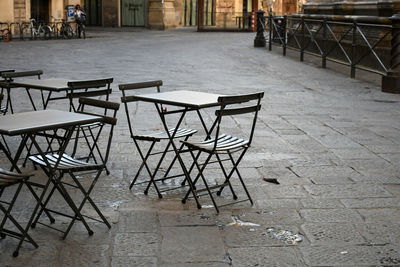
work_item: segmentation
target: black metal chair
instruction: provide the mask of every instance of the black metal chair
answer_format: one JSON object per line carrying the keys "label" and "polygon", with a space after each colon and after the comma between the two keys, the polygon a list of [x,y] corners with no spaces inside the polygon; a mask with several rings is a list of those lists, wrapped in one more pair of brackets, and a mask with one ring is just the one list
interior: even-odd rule
{"label": "black metal chair", "polygon": [[[79,99],[83,97],[100,97],[104,96],[106,101],[110,100],[109,99],[109,95],[112,93],[111,84],[113,82],[113,78],[108,78],[102,79],[68,82],[68,87],[70,88],[70,92],[67,93],[70,103],[70,111],[72,110],[75,112],[81,112],[84,107],[84,105],[79,102],[77,106],[74,102],[75,99]],[[104,123],[94,123],[92,124],[82,125],[77,128],[75,136],[73,139],[75,138],[74,149],[71,156],[75,157],[76,152],[79,140],[84,138],[89,148],[90,152],[88,155],[79,158],[80,160],[85,158],[87,162],[92,158],[97,165],[98,161],[104,162],[103,158],[97,145],[93,140],[89,140],[89,138],[94,136],[93,133],[94,129],[102,126]],[[93,149],[95,149],[99,152],[100,158],[94,157]],[[90,142],[94,142],[95,147],[91,148]],[[106,166],[106,172],[108,176],[110,172]],[[105,110],[103,115],[107,115],[107,110]]]}
{"label": "black metal chair", "polygon": [[[20,174],[7,171],[0,168],[0,210],[4,215],[0,222],[0,239],[4,239],[7,236],[13,237],[19,239],[19,243],[13,253],[14,258],[18,256],[20,247],[24,241],[31,243],[36,249],[38,246],[37,244],[28,233],[29,228],[34,216],[32,216],[25,228],[23,227],[11,213],[19,194],[20,194],[22,187],[32,175],[28,174]],[[13,185],[17,185],[17,187],[12,198],[9,201],[1,200],[2,195],[6,188],[13,186]],[[10,221],[18,231],[7,229],[5,227],[7,221]],[[29,186],[28,186],[31,191],[33,189]]]}
{"label": "black metal chair", "polygon": [[[37,76],[39,80],[41,78],[39,77],[43,74],[43,70],[26,71],[20,72],[16,72],[13,70],[9,70],[5,71],[1,71],[1,76],[4,80],[0,82],[1,92],[2,93],[4,93],[4,89],[6,90],[7,94],[6,105],[5,105],[3,114],[5,114],[9,108],[12,114],[14,112],[12,104],[11,93],[11,88],[15,88],[11,83],[15,78],[19,78],[26,77]],[[26,89],[31,102],[33,102],[32,98],[29,92],[29,89]]]}
{"label": "black metal chair", "polygon": [[[108,137],[107,144],[99,158],[102,158],[101,162],[89,162],[77,159],[64,153],[59,160],[59,154],[50,153],[46,155],[46,161],[55,169],[59,171],[59,177],[53,181],[53,187],[43,204],[47,208],[42,208],[39,212],[32,226],[35,227],[36,223],[41,223],[38,221],[43,211],[53,212],[57,214],[72,218],[71,222],[65,231],[60,231],[64,233],[63,238],[65,239],[76,220],[81,220],[89,234],[92,236],[93,232],[85,221],[84,217],[106,224],[109,229],[111,226],[94,202],[90,196],[93,189],[102,172],[106,169],[106,164],[109,157],[114,128],[117,122],[116,117],[120,104],[112,102],[88,98],[79,98],[80,109],[76,112],[87,114],[101,116],[103,117],[102,124],[97,129],[97,133],[91,131],[93,143],[90,146],[92,154],[96,152],[95,147],[100,148],[96,145],[102,137]],[[58,211],[50,210],[47,206],[55,190],[58,190],[72,209],[75,215],[69,215]],[[77,206],[69,195],[64,185],[73,187],[79,189],[84,196],[81,202]],[[77,174],[84,175],[93,170],[96,173],[89,187],[85,189],[77,178]],[[92,208],[96,211],[101,220],[87,216],[82,215],[81,211],[84,205],[87,201],[91,204]],[[50,176],[45,160],[39,155],[28,157],[34,164],[39,165],[46,174]],[[100,109],[102,111],[97,113],[86,111],[87,106]],[[64,174],[69,174],[74,184],[63,181]],[[105,115],[108,109],[112,112],[112,116]],[[108,135],[104,131],[107,125],[108,131]]]}
{"label": "black metal chair", "polygon": [[[221,105],[220,109],[216,110],[217,124],[214,137],[206,140],[197,142],[189,141],[182,141],[184,145],[188,148],[198,172],[196,178],[192,181],[196,188],[192,191],[190,189],[182,200],[185,203],[191,192],[199,197],[198,193],[206,191],[209,195],[217,212],[220,212],[214,198],[212,190],[219,188],[217,195],[219,196],[227,185],[232,193],[234,200],[238,199],[230,180],[235,172],[247,196],[247,199],[226,204],[220,206],[228,205],[249,200],[253,206],[253,202],[238,169],[238,165],[251,145],[256,124],[258,112],[261,107],[261,102],[264,92],[244,95],[219,97],[218,101]],[[242,114],[249,114],[253,114],[251,128],[249,134],[244,138],[220,133],[222,118],[226,116],[236,116]],[[203,173],[207,166],[213,163],[218,163],[224,176],[225,181],[221,184],[209,186]],[[231,163],[232,169],[228,172],[222,162],[227,161]],[[196,185],[201,177],[205,187],[199,189]],[[200,158],[200,154],[206,154],[205,162],[199,163]],[[243,107],[241,104],[245,102],[250,105]],[[217,160],[211,161],[213,155]],[[238,157],[233,155],[238,152]],[[196,156],[194,151],[197,151]]]}
{"label": "black metal chair", "polygon": [[[122,96],[121,101],[124,105],[131,137],[142,160],[142,162],[131,183],[129,188],[131,189],[136,182],[143,168],[147,170],[150,180],[143,182],[148,184],[144,192],[147,196],[150,186],[153,184],[157,192],[159,198],[162,198],[162,192],[172,190],[177,188],[171,188],[161,191],[159,189],[156,183],[158,181],[162,181],[183,176],[183,174],[168,176],[177,159],[176,155],[170,163],[163,177],[158,179],[155,178],[167,153],[174,150],[170,150],[171,143],[166,131],[142,134],[139,135],[134,133],[133,120],[130,115],[134,113],[130,109],[128,104],[136,101],[133,95],[129,95],[131,90],[145,89],[152,88],[156,88],[158,93],[160,92],[160,87],[162,83],[161,79],[156,81],[142,82],[138,83],[120,84],[119,88],[122,92]],[[198,131],[197,130],[180,128],[176,131],[175,138],[182,138],[186,140]],[[152,152],[155,144],[163,140],[168,140],[168,143],[161,152]],[[162,154],[153,171],[149,166],[148,161],[151,156]],[[138,142],[146,142],[150,144],[147,152],[142,151]],[[175,131],[175,129],[168,129],[171,134]],[[180,151],[183,147],[183,144],[180,148]]]}
{"label": "black metal chair", "polygon": [[105,96],[105,100],[108,101],[109,99],[109,95],[112,93],[111,84],[113,82],[113,78],[107,78],[103,79],[87,80],[82,81],[78,81],[68,82],[69,92],[66,94],[70,102],[70,111],[77,111],[79,107],[77,107],[73,100],[85,97],[96,97]]}

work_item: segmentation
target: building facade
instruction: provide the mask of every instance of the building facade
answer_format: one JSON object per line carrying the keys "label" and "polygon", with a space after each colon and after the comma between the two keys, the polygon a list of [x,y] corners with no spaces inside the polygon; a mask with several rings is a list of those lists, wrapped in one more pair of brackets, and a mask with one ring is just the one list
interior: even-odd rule
{"label": "building facade", "polygon": [[79,4],[84,8],[88,15],[87,20],[88,25],[110,27],[145,27],[153,29],[165,29],[186,26],[197,26],[199,22],[207,26],[216,26],[224,24],[239,24],[247,21],[252,12],[261,9],[272,9],[275,14],[286,14],[298,12],[298,0],[0,0],[0,22],[20,22],[29,21],[30,18],[34,18],[38,21],[50,21],[62,19],[66,17],[67,6],[72,6]]}

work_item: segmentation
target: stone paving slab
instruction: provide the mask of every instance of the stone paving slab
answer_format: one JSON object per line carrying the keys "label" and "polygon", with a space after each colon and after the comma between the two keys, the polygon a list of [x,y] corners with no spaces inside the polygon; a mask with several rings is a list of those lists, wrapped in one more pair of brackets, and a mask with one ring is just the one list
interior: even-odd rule
{"label": "stone paving slab", "polygon": [[264,266],[268,265],[275,266],[304,266],[304,265],[301,259],[297,254],[294,248],[289,247],[281,248],[271,247],[273,248],[261,247],[257,248],[247,247],[241,248],[232,248],[228,250],[228,251],[231,256],[232,260],[232,266]]}
{"label": "stone paving slab", "polygon": [[216,227],[199,226],[197,227],[162,227],[161,232],[163,239],[161,247],[161,262],[166,263],[204,262],[223,261],[226,254],[222,240]]}
{"label": "stone paving slab", "polygon": [[[241,173],[255,202],[252,207],[249,201],[221,208],[221,213],[217,215],[208,196],[201,197],[202,210],[198,210],[192,198],[183,205],[180,200],[187,189],[171,190],[160,200],[152,187],[148,195],[143,195],[146,184],[127,189],[141,162],[136,149],[131,140],[124,108],[120,108],[108,165],[112,175],[102,175],[96,185],[92,197],[111,224],[110,231],[103,223],[88,222],[95,235],[90,236],[80,221],[75,224],[66,240],[60,240],[60,233],[40,225],[29,231],[40,246],[37,250],[28,243],[23,244],[18,259],[11,256],[17,241],[8,237],[0,242],[0,266],[231,266],[398,266],[400,262],[399,230],[400,160],[400,96],[380,92],[380,84],[371,82],[371,74],[357,73],[357,79],[352,79],[342,73],[333,71],[334,65],[328,64],[328,69],[320,69],[307,55],[304,63],[298,62],[298,54],[289,50],[287,58],[277,50],[270,52],[252,47],[254,33],[198,33],[189,28],[169,31],[95,32],[87,40],[61,40],[0,43],[0,49],[3,53],[0,68],[21,70],[44,69],[43,78],[91,79],[102,77],[114,77],[110,101],[121,102],[117,84],[163,79],[162,91],[193,90],[223,94],[241,94],[249,92],[265,91],[253,144],[241,163]],[[161,130],[161,124],[152,104],[133,105],[136,133]],[[26,222],[32,210],[33,197],[24,188],[12,213],[22,222]],[[303,241],[292,246],[264,234],[268,226],[302,234]],[[250,121],[247,116],[238,119],[227,118],[226,131],[236,135],[248,134]],[[32,110],[24,90],[16,88],[12,93],[16,112]],[[201,139],[205,134],[195,113],[189,113],[182,126],[199,130],[197,138]],[[210,182],[220,183],[224,180],[217,165],[211,167],[206,178]],[[57,192],[50,205],[60,210],[71,211]],[[201,110],[207,125],[213,123],[215,109]],[[50,102],[51,109],[69,110],[67,101]],[[63,229],[68,225],[69,219],[57,216],[53,226]],[[180,184],[181,178],[160,183],[160,188],[167,189]],[[232,201],[231,191],[225,189],[217,203]],[[232,183],[241,198],[245,196],[237,177],[232,177]],[[47,179],[41,171],[35,171],[34,181],[42,183]],[[20,137],[7,138],[12,151],[16,149]],[[73,199],[81,199],[82,195],[77,189],[68,189]],[[0,153],[0,166],[8,169],[9,161]],[[97,215],[88,204],[82,208],[86,215]],[[80,180],[84,186],[90,185],[92,179],[83,175]],[[138,180],[148,181],[148,173],[142,172]],[[33,91],[33,99],[40,102],[40,92]],[[6,191],[2,197],[11,198],[12,191]],[[32,163],[28,163],[24,170],[33,171]],[[276,179],[280,184],[270,183],[264,179]],[[172,173],[180,173],[179,166],[174,166]],[[157,162],[156,157],[149,162],[153,167]],[[190,157],[184,157],[185,164],[190,164]],[[172,116],[169,121],[172,125],[177,116]],[[240,225],[236,219],[252,225]],[[79,143],[79,150],[84,149],[84,143]]]}

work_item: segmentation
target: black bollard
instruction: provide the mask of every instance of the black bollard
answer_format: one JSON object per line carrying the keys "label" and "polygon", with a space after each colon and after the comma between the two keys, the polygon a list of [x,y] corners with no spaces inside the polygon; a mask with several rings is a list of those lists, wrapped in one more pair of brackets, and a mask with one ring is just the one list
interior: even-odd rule
{"label": "black bollard", "polygon": [[264,29],[265,22],[264,11],[262,10],[258,10],[257,12],[256,10],[257,18],[257,32],[256,36],[254,40],[254,47],[265,47],[266,45],[266,40],[264,34],[265,30]]}

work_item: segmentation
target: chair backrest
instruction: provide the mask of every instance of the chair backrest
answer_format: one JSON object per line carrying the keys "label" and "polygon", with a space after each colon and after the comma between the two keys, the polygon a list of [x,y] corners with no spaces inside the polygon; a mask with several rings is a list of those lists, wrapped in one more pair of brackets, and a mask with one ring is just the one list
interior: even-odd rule
{"label": "chair backrest", "polygon": [[0,77],[1,77],[4,79],[2,80],[6,80],[3,78],[2,75],[3,73],[14,72],[16,71],[14,70],[0,70]]}
{"label": "chair backrest", "polygon": [[70,109],[76,111],[80,109],[80,105],[76,108],[74,104],[74,99],[78,99],[84,97],[89,97],[106,96],[107,102],[111,93],[112,93],[111,84],[113,82],[113,78],[106,78],[104,79],[89,80],[68,82],[69,92],[66,94],[70,101]]}
{"label": "chair backrest", "polygon": [[125,107],[125,111],[131,136],[133,138],[134,136],[132,122],[130,117],[130,113],[128,103],[137,101],[134,98],[133,90],[152,88],[156,88],[156,92],[161,92],[160,88],[163,84],[162,80],[153,80],[155,81],[151,81],[135,83],[119,84],[119,90],[121,90],[122,94],[121,101],[124,105]]}
{"label": "chair backrest", "polygon": [[[218,97],[218,101],[221,105],[220,109],[216,110],[215,114],[217,117],[217,122],[216,135],[214,149],[215,149],[217,142],[218,135],[219,137],[222,118],[225,116],[234,116],[244,114],[253,113],[251,128],[249,136],[249,142],[248,144],[250,147],[253,137],[256,123],[259,110],[261,109],[261,100],[264,96],[264,92],[257,92],[259,93],[245,94],[247,95],[225,96]],[[245,102],[246,106],[242,106]]]}
{"label": "chair backrest", "polygon": [[42,70],[24,71],[20,72],[16,72],[13,70],[8,70],[6,71],[1,71],[1,77],[4,78],[7,82],[13,81],[14,78],[28,77],[33,76],[37,76],[39,80],[40,78],[40,77],[43,73],[43,71]]}
{"label": "chair backrest", "polygon": [[[102,123],[105,124],[100,126],[96,135],[95,142],[97,142],[104,127],[104,125],[109,125],[110,127],[108,135],[108,139],[105,153],[104,162],[105,163],[107,162],[110,150],[113,134],[114,128],[117,122],[117,111],[119,110],[120,104],[115,102],[106,101],[89,98],[79,98],[79,105],[80,109],[76,112],[91,115],[99,116],[103,117]],[[112,116],[106,115],[108,110],[112,110],[111,111]],[[90,111],[86,110],[91,107]],[[98,110],[97,111],[92,110]]]}

